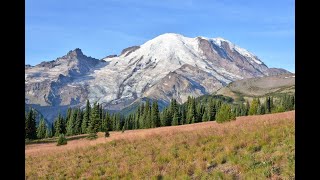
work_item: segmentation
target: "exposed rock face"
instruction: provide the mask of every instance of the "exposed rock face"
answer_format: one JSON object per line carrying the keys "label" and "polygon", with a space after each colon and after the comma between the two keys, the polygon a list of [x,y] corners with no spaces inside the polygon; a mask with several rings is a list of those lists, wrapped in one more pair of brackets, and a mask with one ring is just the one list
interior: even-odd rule
{"label": "exposed rock face", "polygon": [[123,49],[120,55],[128,56],[129,54],[140,48],[140,46],[133,46]]}
{"label": "exposed rock face", "polygon": [[117,57],[117,55],[109,55],[104,58],[105,59],[106,58],[110,58]]}
{"label": "exposed rock face", "polygon": [[80,49],[76,49],[71,51],[66,55],[53,61],[43,62],[39,64],[34,67],[29,67],[25,69],[26,82],[25,83],[25,88],[26,104],[38,104],[44,106],[50,106],[73,105],[86,100],[88,91],[87,90],[87,85],[84,81],[75,85],[73,83],[75,79],[80,80],[83,78],[88,78],[87,73],[98,65],[103,63],[96,59],[87,57],[82,53]]}
{"label": "exposed rock face", "polygon": [[214,92],[220,88],[223,87],[223,83],[216,78],[210,74],[196,67],[192,66],[188,64],[184,64],[181,68],[169,73],[163,78],[155,85],[148,90],[145,94],[145,96],[156,99],[160,99],[169,102],[171,98],[175,98],[179,103],[183,103],[187,100],[188,96],[198,96]]}
{"label": "exposed rock face", "polygon": [[[66,55],[53,61],[43,62],[33,67],[27,65],[25,71],[26,91],[26,103],[41,106],[49,106],[53,111],[59,107],[76,106],[83,106],[87,98],[92,103],[96,101],[101,104],[107,109],[112,110],[119,110],[126,107],[144,97],[156,98],[164,102],[169,102],[171,98],[176,98],[180,103],[185,102],[188,96],[198,96],[214,92],[223,86],[233,81],[246,78],[259,77],[282,73],[287,71],[274,68],[270,69],[257,57],[246,50],[239,47],[228,41],[221,38],[206,38],[202,37],[190,38],[177,34],[167,33],[148,41],[140,46],[135,46],[124,49],[119,56],[107,57],[100,61],[86,56],[78,49],[71,51]],[[47,112],[43,107],[41,112]]]}

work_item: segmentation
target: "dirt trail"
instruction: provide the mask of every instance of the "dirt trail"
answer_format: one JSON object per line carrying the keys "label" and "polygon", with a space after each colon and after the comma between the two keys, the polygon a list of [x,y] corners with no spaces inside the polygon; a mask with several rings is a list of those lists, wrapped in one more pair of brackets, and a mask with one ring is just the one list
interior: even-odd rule
{"label": "dirt trail", "polygon": [[41,155],[51,153],[57,153],[63,151],[71,150],[75,150],[79,148],[84,148],[90,145],[94,145],[109,142],[113,140],[121,139],[132,140],[139,138],[144,138],[156,135],[170,135],[174,134],[178,132],[186,131],[203,130],[210,128],[214,128],[218,131],[221,131],[231,127],[234,128],[241,128],[241,126],[250,126],[250,124],[256,124],[258,123],[262,125],[273,123],[277,123],[277,121],[282,120],[295,120],[295,111],[290,111],[288,112],[278,113],[274,114],[260,115],[251,116],[237,117],[236,121],[233,121],[226,123],[219,124],[214,121],[183,125],[177,126],[173,126],[154,128],[150,129],[132,130],[128,130],[123,133],[119,132],[110,132],[110,138],[104,138],[104,133],[98,133],[99,137],[95,140],[80,139],[76,140],[68,141],[68,144],[63,146],[56,146],[56,143],[31,144],[25,146],[25,152],[26,156]]}

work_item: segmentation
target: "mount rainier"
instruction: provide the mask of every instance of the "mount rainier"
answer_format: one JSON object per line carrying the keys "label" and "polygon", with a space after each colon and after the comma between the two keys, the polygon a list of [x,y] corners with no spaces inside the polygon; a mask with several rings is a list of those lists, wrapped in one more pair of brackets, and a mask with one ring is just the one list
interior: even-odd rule
{"label": "mount rainier", "polygon": [[274,68],[269,68],[255,55],[223,38],[213,38],[199,37],[191,38],[172,33],[167,33],[156,37],[139,46],[134,46],[124,49],[120,55],[110,55],[100,60],[86,56],[78,48],[55,60],[41,63],[35,66],[25,65],[25,105],[36,108],[51,123],[58,112],[64,113],[67,107],[83,107],[87,98],[92,103],[96,101],[106,109],[115,111],[120,110],[144,98],[157,99],[165,103],[169,103],[171,98],[175,98],[180,103],[186,102],[188,96],[198,96],[212,93],[231,82],[242,79],[290,73],[284,69]]}

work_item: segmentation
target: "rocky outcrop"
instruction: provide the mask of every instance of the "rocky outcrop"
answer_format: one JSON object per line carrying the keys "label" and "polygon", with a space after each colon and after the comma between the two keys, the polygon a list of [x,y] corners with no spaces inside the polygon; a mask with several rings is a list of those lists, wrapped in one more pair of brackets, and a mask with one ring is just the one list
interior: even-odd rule
{"label": "rocky outcrop", "polygon": [[123,49],[120,55],[120,56],[123,55],[126,57],[127,56],[131,53],[140,48],[140,46],[133,46]]}

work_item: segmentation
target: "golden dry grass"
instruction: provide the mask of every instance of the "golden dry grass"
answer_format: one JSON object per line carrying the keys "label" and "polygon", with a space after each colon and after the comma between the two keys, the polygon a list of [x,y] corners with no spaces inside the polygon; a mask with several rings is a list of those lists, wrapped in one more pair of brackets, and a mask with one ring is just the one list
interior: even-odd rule
{"label": "golden dry grass", "polygon": [[125,131],[124,133],[118,132],[110,132],[110,138],[104,138],[102,132],[96,140],[83,139],[68,141],[67,145],[58,147],[55,143],[26,145],[26,175],[28,179],[65,179],[78,179],[82,177],[92,179],[155,179],[159,178],[170,179],[209,179],[224,178],[228,179],[247,178],[294,178],[294,111],[281,113],[257,116],[238,117],[236,121],[220,124],[213,122],[208,122],[178,126],[165,127],[150,129]]}

